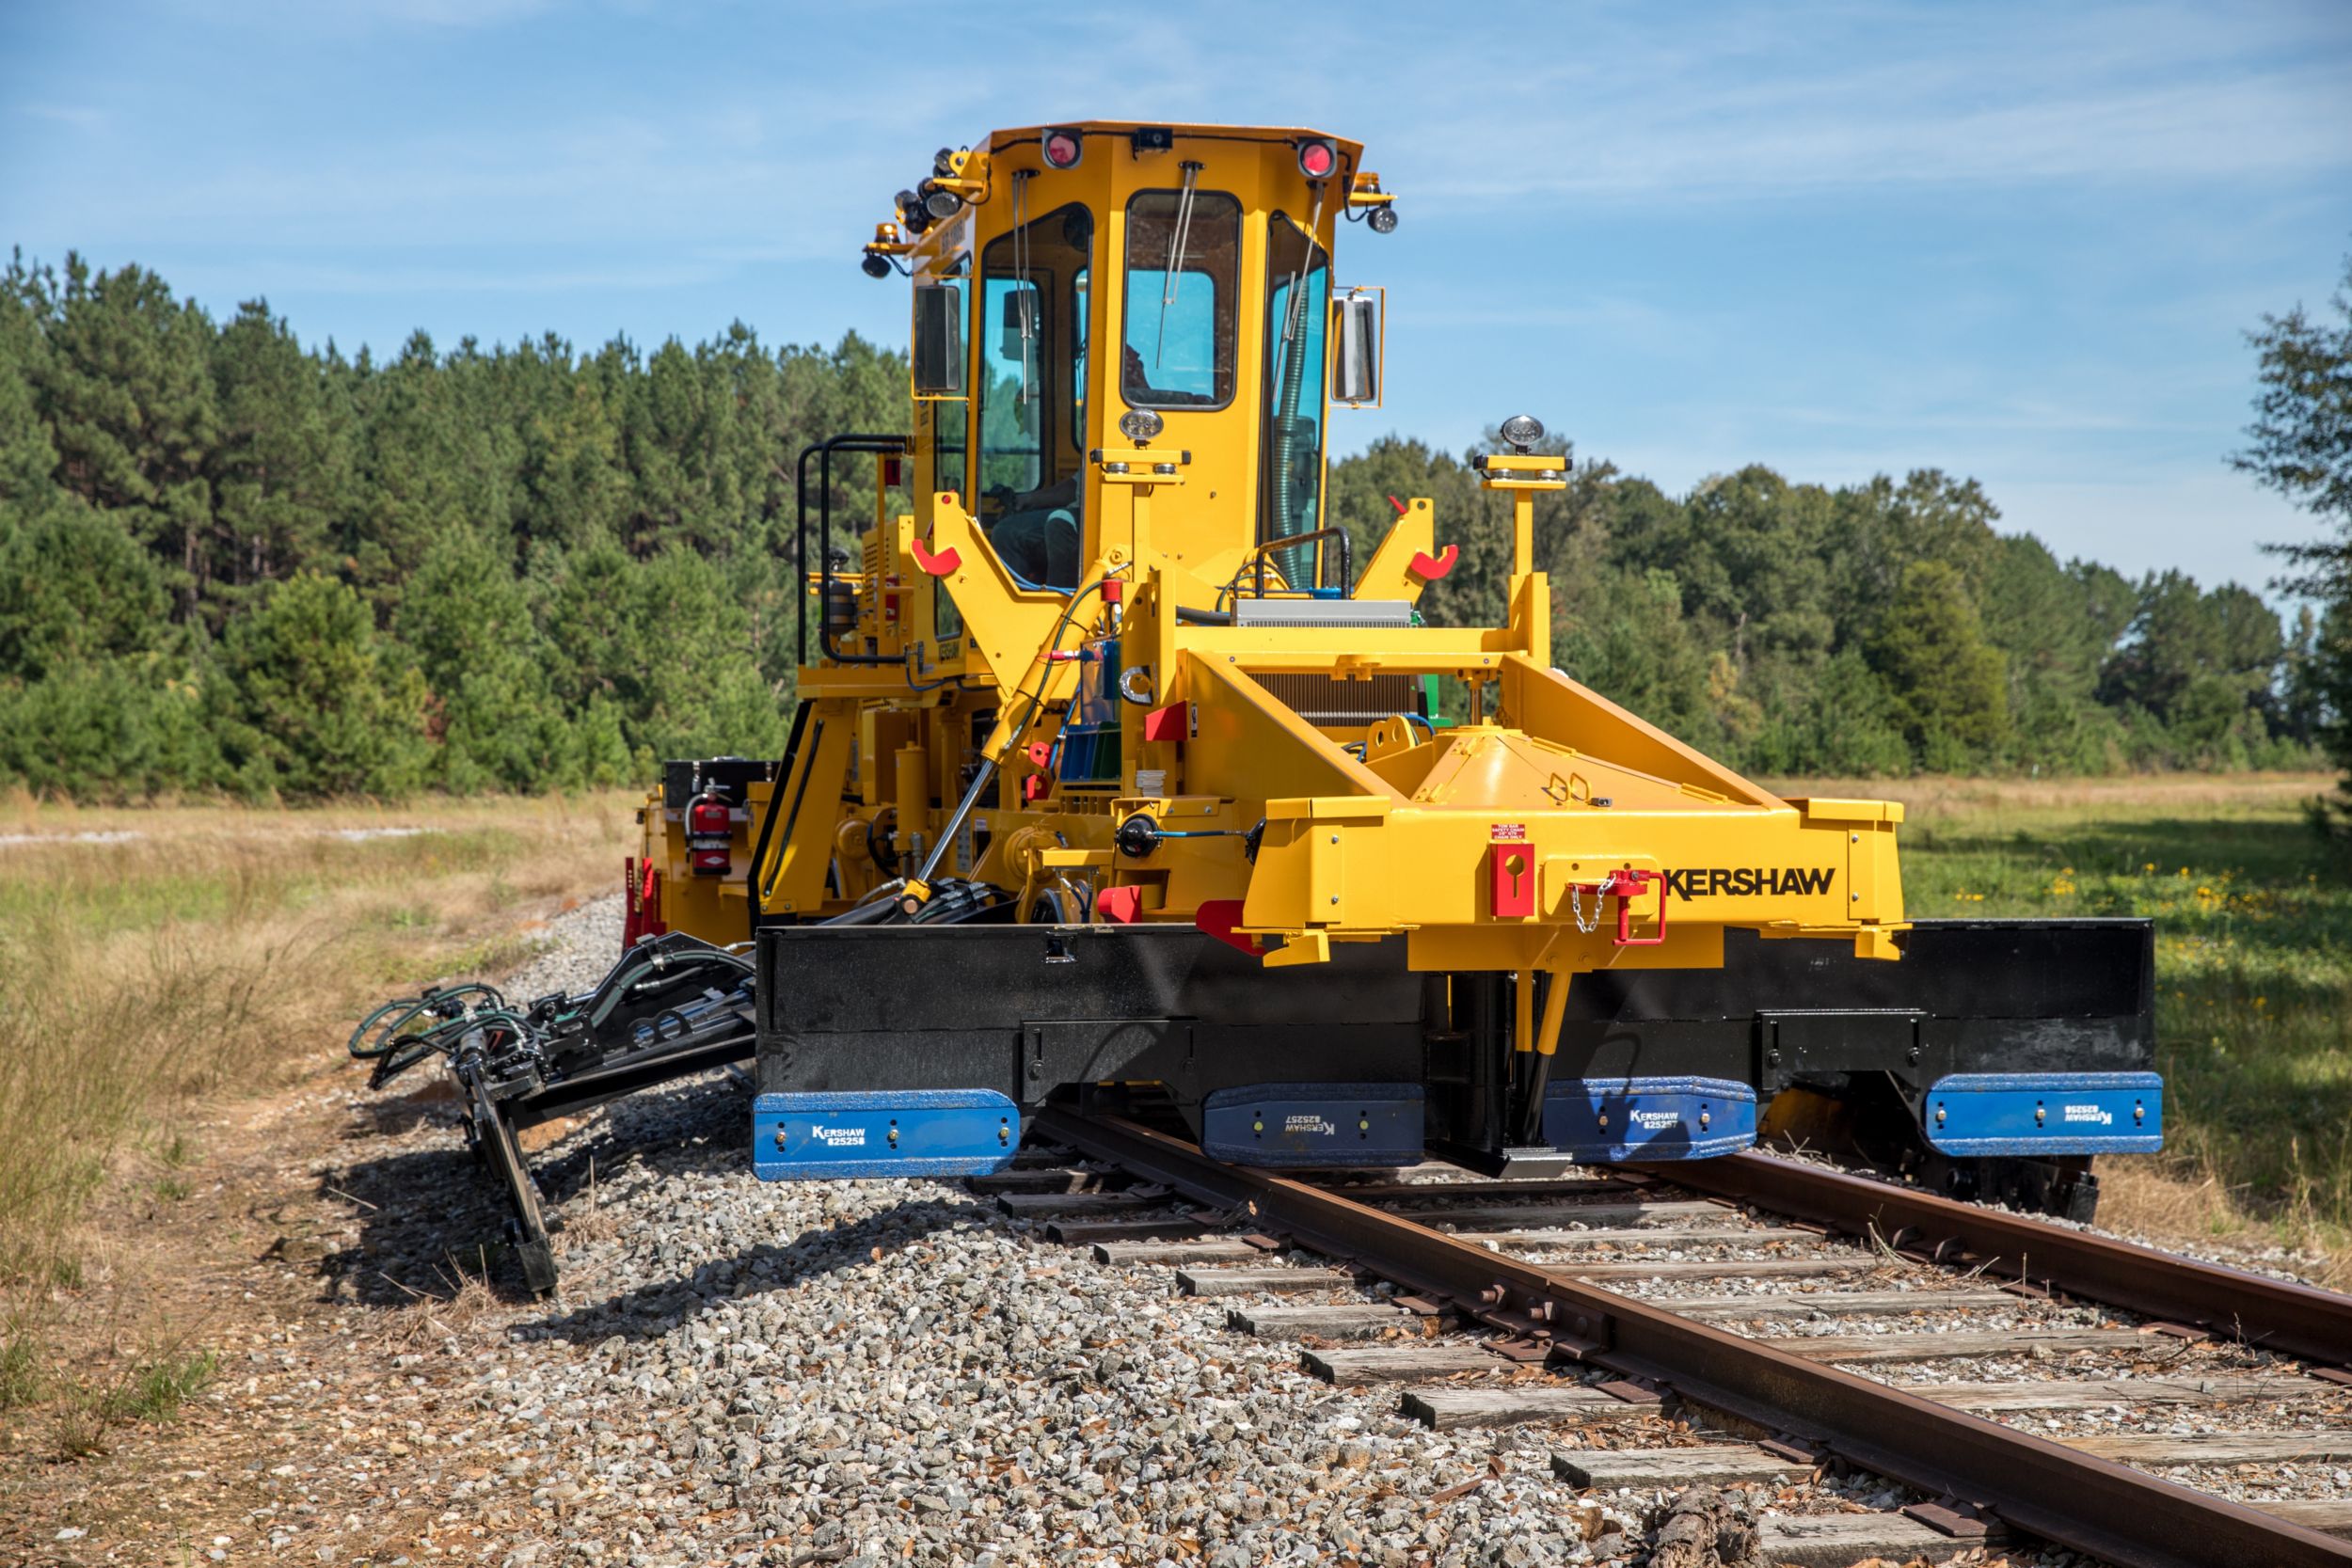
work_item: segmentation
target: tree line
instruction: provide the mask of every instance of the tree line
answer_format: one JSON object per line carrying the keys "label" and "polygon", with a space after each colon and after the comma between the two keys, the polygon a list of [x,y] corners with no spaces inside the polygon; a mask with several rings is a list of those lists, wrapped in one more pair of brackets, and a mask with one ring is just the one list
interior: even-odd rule
{"label": "tree line", "polygon": [[[221,322],[144,268],[29,265],[19,255],[0,277],[0,784],[96,800],[219,791],[269,800],[638,783],[660,756],[780,751],[791,709],[798,572],[794,459],[808,442],[842,431],[907,428],[905,358],[850,335],[833,348],[766,345],[741,323],[700,345],[610,343],[587,354],[552,336],[486,350],[470,338],[445,351],[420,332],[389,358],[308,348],[258,300]],[[2331,721],[2310,615],[2289,629],[2254,593],[2164,572],[2137,580],[2009,533],[1979,484],[1934,472],[1826,488],[1751,466],[1675,497],[1604,462],[1578,459],[1568,490],[1541,498],[1536,532],[1555,597],[1555,657],[1571,674],[1730,764],[1760,774],[2249,767],[2306,761]],[[1427,494],[1462,562],[1423,601],[1433,622],[1500,618],[1510,551],[1507,506],[1479,490],[1469,458],[1394,436],[1331,466],[1329,509],[1366,554],[1392,514],[1387,498]],[[870,471],[858,464],[836,480],[836,515],[871,511]]]}

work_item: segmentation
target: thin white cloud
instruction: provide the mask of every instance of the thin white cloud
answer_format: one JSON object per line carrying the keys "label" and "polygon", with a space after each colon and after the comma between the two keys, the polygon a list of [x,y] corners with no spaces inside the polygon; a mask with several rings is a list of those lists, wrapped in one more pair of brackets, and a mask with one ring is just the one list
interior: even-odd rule
{"label": "thin white cloud", "polygon": [[1754,14],[1770,24],[1661,26],[1653,11],[1581,19],[1574,47],[1496,54],[1493,40],[1429,26],[1389,41],[1382,94],[1365,108],[1387,125],[1433,205],[1483,208],[1550,196],[1622,201],[1776,197],[1858,186],[2307,176],[2352,168],[2352,95],[2344,92],[2352,26],[2323,12],[2240,8],[2227,14],[2165,6],[2057,8],[2045,11],[1812,5]]}
{"label": "thin white cloud", "polygon": [[64,124],[86,131],[100,129],[106,121],[106,115],[96,107],[29,103],[18,105],[19,113],[33,118]]}

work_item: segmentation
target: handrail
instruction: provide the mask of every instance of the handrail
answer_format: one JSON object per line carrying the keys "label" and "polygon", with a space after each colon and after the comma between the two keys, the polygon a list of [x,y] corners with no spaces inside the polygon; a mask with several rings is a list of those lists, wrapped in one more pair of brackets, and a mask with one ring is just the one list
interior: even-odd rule
{"label": "handrail", "polygon": [[[1344,527],[1332,525],[1311,531],[1282,536],[1252,546],[1252,553],[1256,556],[1257,595],[1263,598],[1266,592],[1266,554],[1279,547],[1284,547],[1325,537],[1337,538],[1341,570],[1341,585],[1343,596],[1352,597],[1352,541]],[[1317,555],[1317,579],[1319,585],[1321,575],[1321,551]]]}
{"label": "handrail", "polygon": [[[822,654],[841,664],[890,664],[903,662],[898,656],[855,655],[838,653],[823,626],[822,612],[828,600],[832,576],[830,541],[831,501],[830,461],[834,451],[888,455],[907,455],[913,453],[912,436],[879,433],[848,433],[804,448],[798,460],[796,484],[796,563],[804,582],[806,558],[807,467],[811,455],[819,456],[820,499],[819,648]],[[796,664],[806,664],[806,592],[800,591],[796,635]]]}

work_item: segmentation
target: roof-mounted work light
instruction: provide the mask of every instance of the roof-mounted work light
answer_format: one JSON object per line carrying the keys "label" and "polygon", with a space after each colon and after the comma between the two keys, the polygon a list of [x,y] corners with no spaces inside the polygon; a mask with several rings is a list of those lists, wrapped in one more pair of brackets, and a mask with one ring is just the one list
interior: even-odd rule
{"label": "roof-mounted work light", "polygon": [[1531,415],[1519,414],[1508,418],[1502,421],[1499,429],[1502,438],[1522,453],[1529,452],[1535,443],[1543,439],[1547,432],[1542,422]]}

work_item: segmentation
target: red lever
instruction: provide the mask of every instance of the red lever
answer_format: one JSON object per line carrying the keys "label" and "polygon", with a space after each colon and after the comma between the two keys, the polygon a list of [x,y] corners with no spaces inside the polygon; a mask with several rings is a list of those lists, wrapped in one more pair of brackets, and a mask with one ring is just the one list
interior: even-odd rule
{"label": "red lever", "polygon": [[1459,545],[1448,545],[1437,557],[1416,551],[1409,563],[1409,571],[1425,583],[1440,579],[1447,576],[1458,562],[1460,551]]}
{"label": "red lever", "polygon": [[1408,505],[1391,494],[1386,498],[1396,513],[1400,516],[1406,515],[1409,510]]}
{"label": "red lever", "polygon": [[1094,911],[1105,923],[1127,924],[1136,922],[1139,912],[1141,887],[1133,885],[1103,888],[1094,896]]}
{"label": "red lever", "polygon": [[953,546],[933,554],[920,538],[910,539],[910,549],[918,566],[927,574],[936,577],[944,577],[960,569],[961,565],[960,554]]}
{"label": "red lever", "polygon": [[[1614,895],[1619,900],[1615,942],[1617,946],[1660,945],[1664,943],[1667,925],[1666,911],[1668,889],[1663,874],[1647,870],[1620,869],[1613,871],[1600,889],[1601,896]],[[1636,938],[1631,933],[1632,899],[1653,883],[1659,888],[1655,933],[1649,937]]]}

